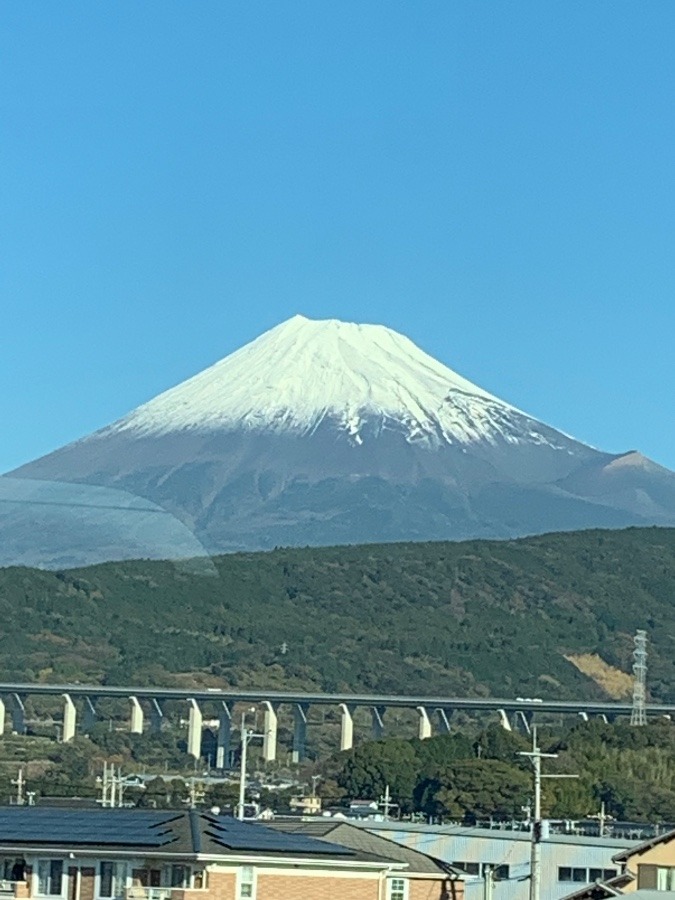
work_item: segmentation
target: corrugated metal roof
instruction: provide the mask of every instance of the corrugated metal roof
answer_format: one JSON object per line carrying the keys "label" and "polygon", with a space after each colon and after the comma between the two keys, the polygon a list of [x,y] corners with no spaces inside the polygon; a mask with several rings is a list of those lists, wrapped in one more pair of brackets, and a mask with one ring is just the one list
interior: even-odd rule
{"label": "corrugated metal roof", "polygon": [[[430,825],[401,822],[360,821],[353,823],[358,827],[374,831],[399,831],[439,835],[458,836],[476,839],[514,841],[530,843],[531,839],[529,831],[520,831],[505,829],[493,829],[456,825]],[[624,849],[629,842],[625,839],[584,835],[567,835],[552,833],[545,838],[545,843]]]}

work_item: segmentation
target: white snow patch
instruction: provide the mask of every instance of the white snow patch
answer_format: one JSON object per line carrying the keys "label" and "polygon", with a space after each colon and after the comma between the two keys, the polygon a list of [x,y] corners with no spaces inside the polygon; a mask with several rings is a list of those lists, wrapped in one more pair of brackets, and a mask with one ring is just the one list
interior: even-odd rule
{"label": "white snow patch", "polygon": [[406,337],[383,326],[345,323],[335,320],[315,321],[296,315],[187,381],[149,401],[101,433],[129,431],[142,435],[164,434],[191,429],[214,431],[242,428],[311,434],[325,419],[344,431],[355,444],[363,443],[365,423],[380,422],[379,428],[398,427],[410,441],[433,445],[503,439],[511,443],[551,443],[537,428],[539,423],[475,385],[425,353]]}

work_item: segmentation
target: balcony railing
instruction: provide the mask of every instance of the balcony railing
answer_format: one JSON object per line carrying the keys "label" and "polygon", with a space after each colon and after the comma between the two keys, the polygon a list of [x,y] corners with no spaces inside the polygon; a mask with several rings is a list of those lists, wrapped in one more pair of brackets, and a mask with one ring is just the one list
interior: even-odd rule
{"label": "balcony railing", "polygon": [[150,887],[134,886],[126,890],[126,900],[171,900],[173,891],[184,890],[182,889],[173,889],[169,887]]}

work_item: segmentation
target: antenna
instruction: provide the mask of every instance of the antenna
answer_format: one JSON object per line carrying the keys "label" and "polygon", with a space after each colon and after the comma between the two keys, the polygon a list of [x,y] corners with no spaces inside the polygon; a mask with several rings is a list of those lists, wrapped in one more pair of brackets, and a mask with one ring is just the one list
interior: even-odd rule
{"label": "antenna", "polygon": [[643,726],[647,724],[646,715],[646,693],[647,657],[647,635],[645,630],[637,630],[634,639],[635,648],[633,652],[634,663],[633,668],[634,673],[632,707],[630,722],[631,726]]}

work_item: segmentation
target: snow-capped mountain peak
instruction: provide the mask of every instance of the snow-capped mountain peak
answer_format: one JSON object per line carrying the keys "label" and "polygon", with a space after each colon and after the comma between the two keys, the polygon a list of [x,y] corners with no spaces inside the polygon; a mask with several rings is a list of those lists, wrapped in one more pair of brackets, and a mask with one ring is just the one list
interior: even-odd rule
{"label": "snow-capped mountain peak", "polygon": [[356,324],[333,320],[311,320],[298,314],[183,383],[149,401],[109,428],[105,433],[125,431],[148,435],[188,430],[212,431],[239,428],[310,433],[326,421],[344,431],[356,445],[383,428],[401,430],[408,441],[432,444],[502,439],[513,442],[549,443],[550,435],[543,436],[533,421],[514,408],[476,386],[418,348],[410,339],[382,325]]}

